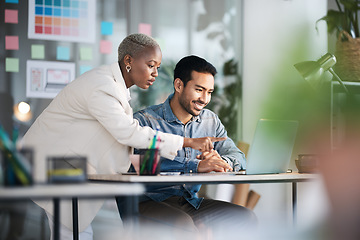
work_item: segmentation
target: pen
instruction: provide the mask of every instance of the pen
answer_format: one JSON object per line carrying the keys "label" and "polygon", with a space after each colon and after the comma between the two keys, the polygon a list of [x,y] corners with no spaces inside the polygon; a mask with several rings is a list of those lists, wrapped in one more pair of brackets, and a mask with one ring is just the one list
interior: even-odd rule
{"label": "pen", "polygon": [[159,145],[161,141],[160,137],[158,137],[156,145],[156,151],[155,158],[156,156],[155,163],[153,165],[152,174],[154,174],[156,172],[157,166],[159,163],[160,155],[158,158]]}
{"label": "pen", "polygon": [[[148,163],[148,172],[151,173],[153,162],[154,154],[152,153],[149,157],[150,151],[146,151],[145,155],[144,156],[143,162],[141,166],[140,173],[141,174],[143,173],[145,169],[147,164],[146,163],[148,160],[151,161],[149,165]],[[155,148],[157,139],[158,131],[160,127],[158,125],[156,131],[156,132],[153,137],[148,148],[149,149],[153,149]]]}
{"label": "pen", "polygon": [[155,148],[157,145],[158,132],[160,127],[158,126],[160,125],[157,125],[156,130],[156,132],[153,139],[151,149],[152,149],[150,158],[150,162],[148,166],[149,173],[153,174],[154,173],[153,169],[154,170],[153,166],[157,163],[154,162],[155,159],[154,159],[158,150]]}

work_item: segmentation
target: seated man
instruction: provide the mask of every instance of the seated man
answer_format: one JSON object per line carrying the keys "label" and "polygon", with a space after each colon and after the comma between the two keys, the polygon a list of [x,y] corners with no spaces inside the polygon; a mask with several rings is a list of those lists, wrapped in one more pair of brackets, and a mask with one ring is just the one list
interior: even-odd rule
{"label": "seated man", "polygon": [[[208,136],[221,137],[227,137],[227,132],[216,114],[204,108],[209,102],[214,88],[214,77],[216,73],[215,67],[202,58],[195,56],[186,56],[178,62],[174,71],[174,91],[165,102],[159,105],[151,106],[134,114],[134,118],[138,120],[142,126],[148,126],[161,131],[192,138]],[[144,217],[192,231],[197,231],[204,229],[218,234],[222,231],[227,234],[234,230],[245,229],[256,222],[256,218],[252,211],[241,206],[226,202],[209,199],[198,198],[197,193],[202,185],[199,184],[185,184],[173,186],[156,186],[148,187],[145,196],[141,200],[139,207],[140,216]],[[214,149],[208,152],[202,152],[188,148],[180,150],[174,160],[162,158],[161,171],[168,172],[196,173],[238,171],[247,167],[244,155],[235,145],[231,138],[225,139],[227,140],[214,143]]]}

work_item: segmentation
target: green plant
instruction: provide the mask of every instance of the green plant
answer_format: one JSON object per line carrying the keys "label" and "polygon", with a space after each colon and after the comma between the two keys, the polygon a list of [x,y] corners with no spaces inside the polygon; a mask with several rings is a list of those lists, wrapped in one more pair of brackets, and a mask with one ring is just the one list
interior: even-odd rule
{"label": "green plant", "polygon": [[316,22],[317,23],[322,20],[326,21],[327,25],[328,33],[336,32],[337,37],[343,30],[350,34],[354,38],[360,37],[360,32],[358,18],[358,13],[360,9],[360,0],[335,0],[338,8],[338,10],[328,10],[327,15],[323,17]]}

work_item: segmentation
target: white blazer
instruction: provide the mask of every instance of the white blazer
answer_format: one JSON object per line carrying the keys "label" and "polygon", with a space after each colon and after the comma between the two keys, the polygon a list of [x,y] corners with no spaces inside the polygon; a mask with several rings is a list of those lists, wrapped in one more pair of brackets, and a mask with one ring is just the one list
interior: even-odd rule
{"label": "white blazer", "polygon": [[[137,121],[133,119],[133,111],[127,100],[127,90],[118,63],[99,67],[83,74],[65,87],[54,99],[36,120],[22,139],[22,145],[32,147],[35,153],[34,170],[34,179],[36,183],[46,182],[46,159],[50,156],[87,156],[87,170],[89,174],[113,174],[127,171],[130,165],[129,154],[132,148],[147,148],[155,132],[150,127],[140,127]],[[91,223],[104,201],[93,201],[79,201],[79,230],[82,231]],[[183,144],[183,137],[159,132],[162,142],[160,146],[160,154],[167,158],[173,159]],[[70,201],[61,201],[61,223],[72,230],[72,214]],[[51,201],[35,202],[51,214],[53,209]]]}

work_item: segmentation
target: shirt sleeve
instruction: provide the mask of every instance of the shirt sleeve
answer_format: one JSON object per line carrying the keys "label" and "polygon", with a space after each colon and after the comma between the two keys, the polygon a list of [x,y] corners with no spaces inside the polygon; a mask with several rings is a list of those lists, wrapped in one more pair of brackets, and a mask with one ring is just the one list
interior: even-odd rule
{"label": "shirt sleeve", "polygon": [[216,136],[219,137],[227,137],[227,139],[223,141],[221,141],[214,143],[214,148],[224,160],[225,161],[232,167],[234,171],[238,171],[244,169],[246,169],[246,161],[244,153],[236,146],[232,139],[227,136],[227,131],[226,131],[224,126],[221,122],[219,118],[216,116]]}
{"label": "shirt sleeve", "polygon": [[[122,104],[122,100],[118,98],[118,93],[113,89],[114,85],[106,85],[97,89],[93,92],[88,101],[88,110],[92,116],[100,122],[105,129],[121,144],[136,148],[148,148],[151,140],[155,133],[153,129],[149,127],[141,127],[138,122],[133,118],[132,114],[127,114]],[[171,134],[159,133],[163,143],[159,146],[161,155],[172,160],[176,155],[178,150],[182,148],[183,142],[183,137]]]}
{"label": "shirt sleeve", "polygon": [[200,160],[196,159],[192,159],[192,160],[186,162],[185,166],[185,170],[186,168],[187,172],[192,173],[196,173],[198,168],[198,163],[199,165]]}

